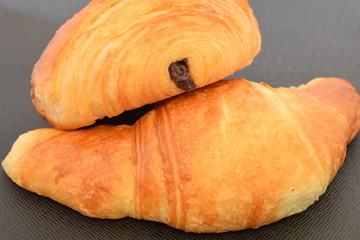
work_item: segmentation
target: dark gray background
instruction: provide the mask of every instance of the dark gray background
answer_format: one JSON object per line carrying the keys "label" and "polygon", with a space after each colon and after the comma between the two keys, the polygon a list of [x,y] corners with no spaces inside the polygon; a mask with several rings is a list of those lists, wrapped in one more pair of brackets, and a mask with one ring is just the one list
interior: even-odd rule
{"label": "dark gray background", "polygon": [[[87,218],[70,209],[47,199],[21,189],[12,182],[0,168],[0,239],[161,239],[360,239],[360,135],[348,146],[348,154],[344,165],[321,199],[304,212],[256,230],[249,230],[220,234],[191,234],[170,228],[162,224],[131,219],[115,220],[100,220]],[[266,82],[273,86],[285,86],[298,85],[316,77],[333,76],[347,78],[360,90],[360,0],[250,0],[261,27],[263,39],[263,49],[252,66],[234,76],[245,77],[251,80]],[[68,18],[87,4],[87,0],[0,0],[0,160],[5,158],[17,136],[29,130],[48,126],[37,114],[29,98],[29,80],[33,66],[58,27]],[[115,121],[122,122],[124,117]]]}

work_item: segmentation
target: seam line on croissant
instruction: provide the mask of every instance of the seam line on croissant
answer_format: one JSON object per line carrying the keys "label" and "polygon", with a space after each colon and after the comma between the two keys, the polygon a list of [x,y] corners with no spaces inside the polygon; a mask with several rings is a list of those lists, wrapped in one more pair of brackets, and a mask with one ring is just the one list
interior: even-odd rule
{"label": "seam line on croissant", "polygon": [[141,136],[139,133],[139,129],[138,125],[140,124],[135,124],[133,128],[133,139],[132,144],[133,158],[133,162],[135,171],[134,172],[134,195],[133,200],[134,198],[133,207],[133,214],[134,218],[136,218],[141,219],[142,217],[140,203],[141,203],[141,199],[139,199],[141,195],[140,191],[141,189],[139,184],[141,175],[140,163],[139,163],[141,160],[138,155],[139,151],[138,147],[140,146],[139,136]]}
{"label": "seam line on croissant", "polygon": [[156,123],[160,121],[162,122],[162,126],[156,124],[156,132],[159,145],[160,155],[161,153],[164,174],[166,179],[165,186],[168,197],[167,197],[169,208],[169,225],[173,225],[177,228],[185,228],[185,221],[183,197],[182,191],[179,187],[180,181],[181,181],[178,160],[179,162],[179,154],[174,136],[171,134],[173,131],[171,124],[170,118],[166,106],[160,111],[156,111]]}

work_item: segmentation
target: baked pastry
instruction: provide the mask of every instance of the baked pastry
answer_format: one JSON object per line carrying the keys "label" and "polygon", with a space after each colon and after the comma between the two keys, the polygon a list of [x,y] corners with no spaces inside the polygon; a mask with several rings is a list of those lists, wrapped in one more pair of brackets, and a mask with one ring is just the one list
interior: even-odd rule
{"label": "baked pastry", "polygon": [[57,128],[70,130],[93,124],[99,118],[116,116],[125,111],[162,100],[170,97],[217,81],[249,65],[260,50],[261,40],[257,22],[247,0],[214,0],[210,1],[196,0],[94,0],[59,29],[33,70],[31,95],[33,103],[44,119]]}
{"label": "baked pastry", "polygon": [[347,145],[360,129],[360,95],[346,80],[323,77],[297,89],[281,88],[273,89],[267,85],[243,80],[225,80],[166,101],[157,106],[143,117],[133,126],[102,126],[70,132],[54,129],[40,129],[26,133],[17,140],[9,154],[3,162],[3,167],[10,178],[20,186],[41,195],[49,197],[90,217],[115,219],[129,216],[135,218],[162,222],[179,229],[194,232],[220,232],[259,227],[304,210],[322,195],[344,161]]}

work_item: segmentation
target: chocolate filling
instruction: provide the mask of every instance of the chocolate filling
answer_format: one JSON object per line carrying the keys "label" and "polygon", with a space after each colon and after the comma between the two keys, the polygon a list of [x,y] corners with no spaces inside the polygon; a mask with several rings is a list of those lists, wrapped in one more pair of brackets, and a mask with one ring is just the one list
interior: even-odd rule
{"label": "chocolate filling", "polygon": [[196,88],[196,85],[192,78],[190,74],[188,65],[187,64],[188,59],[183,59],[183,60],[171,63],[168,69],[170,76],[171,79],[173,80],[177,87],[183,90],[188,91],[192,90]]}

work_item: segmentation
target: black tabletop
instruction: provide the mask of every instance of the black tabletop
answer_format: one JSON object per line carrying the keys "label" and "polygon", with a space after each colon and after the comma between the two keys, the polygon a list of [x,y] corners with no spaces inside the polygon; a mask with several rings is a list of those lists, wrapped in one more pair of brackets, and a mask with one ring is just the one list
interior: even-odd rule
{"label": "black tabletop", "polygon": [[[88,218],[51,200],[26,191],[15,185],[0,168],[0,239],[360,239],[360,135],[348,147],[347,157],[343,166],[325,194],[304,212],[256,230],[249,230],[219,234],[196,234],[186,233],[169,227],[163,224],[126,218],[121,220],[101,220]],[[313,78],[330,76],[346,78],[360,90],[360,0],[250,0],[261,27],[263,39],[263,50],[251,66],[232,76],[246,78],[253,81],[265,82],[273,86],[294,86],[304,83]],[[59,26],[68,18],[87,4],[88,0],[10,0],[0,0],[0,161],[4,159],[18,135],[30,130],[49,126],[37,113],[31,103],[29,95],[30,86],[29,81],[33,66]],[[116,119],[118,123],[135,116],[138,112]]]}

